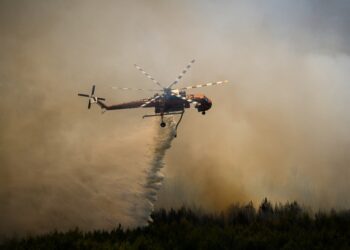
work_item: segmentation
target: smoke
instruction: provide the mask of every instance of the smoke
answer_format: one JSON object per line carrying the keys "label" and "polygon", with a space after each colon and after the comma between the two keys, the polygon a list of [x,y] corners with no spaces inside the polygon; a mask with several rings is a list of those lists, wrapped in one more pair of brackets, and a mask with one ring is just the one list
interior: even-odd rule
{"label": "smoke", "polygon": [[[149,149],[153,147],[153,137],[158,134],[151,120],[141,119],[142,115],[154,112],[146,109],[107,112],[101,115],[97,107],[87,110],[86,99],[75,96],[79,92],[89,92],[92,84],[96,84],[96,95],[107,99],[109,104],[150,97],[151,93],[111,92],[111,86],[153,88],[153,83],[132,67],[137,63],[164,85],[168,85],[191,59],[195,58],[196,62],[178,85],[180,87],[200,83],[227,79],[232,84],[220,87],[194,90],[203,93],[213,101],[213,108],[204,116],[193,110],[187,111],[178,130],[178,136],[163,160],[168,166],[162,170],[166,177],[154,206],[169,208],[183,205],[200,206],[209,210],[218,210],[234,202],[258,202],[266,197],[279,202],[295,200],[313,208],[346,208],[350,206],[349,190],[350,102],[350,36],[350,5],[348,1],[200,1],[51,1],[35,0],[31,1],[1,0],[0,8],[0,234],[42,232],[55,229],[64,230],[78,226],[83,229],[111,228],[113,224],[122,223],[125,227],[137,225],[140,214],[145,213],[143,181],[149,168]],[[137,216],[133,212],[136,206]]]}

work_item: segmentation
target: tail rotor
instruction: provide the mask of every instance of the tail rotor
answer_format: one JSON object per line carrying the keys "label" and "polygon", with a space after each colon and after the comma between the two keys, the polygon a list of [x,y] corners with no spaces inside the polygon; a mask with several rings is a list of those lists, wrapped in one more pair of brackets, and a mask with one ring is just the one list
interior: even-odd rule
{"label": "tail rotor", "polygon": [[95,85],[93,85],[92,88],[91,93],[90,95],[86,94],[78,93],[78,96],[85,97],[89,98],[88,105],[88,109],[92,108],[91,107],[91,104],[95,103],[100,100],[103,101],[105,101],[105,98],[96,97],[94,96],[95,90]]}

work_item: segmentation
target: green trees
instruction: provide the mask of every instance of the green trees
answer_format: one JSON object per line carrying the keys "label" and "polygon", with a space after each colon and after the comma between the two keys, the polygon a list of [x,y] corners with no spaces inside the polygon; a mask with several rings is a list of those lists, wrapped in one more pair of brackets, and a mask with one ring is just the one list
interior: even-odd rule
{"label": "green trees", "polygon": [[161,209],[151,214],[154,222],[147,227],[124,230],[120,225],[111,231],[103,231],[83,232],[77,229],[66,232],[53,232],[48,234],[18,239],[5,240],[0,245],[0,249],[350,249],[350,211],[342,211],[318,212],[314,214],[303,208],[296,202],[273,205],[265,198],[256,209],[251,202],[243,205],[233,204],[224,211],[219,213],[209,213],[184,207],[176,210],[172,209],[168,211]]}

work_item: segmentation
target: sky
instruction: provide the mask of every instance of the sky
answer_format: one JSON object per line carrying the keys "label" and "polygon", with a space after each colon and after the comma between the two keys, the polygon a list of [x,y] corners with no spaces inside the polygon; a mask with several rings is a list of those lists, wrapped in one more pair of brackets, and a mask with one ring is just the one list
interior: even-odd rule
{"label": "sky", "polygon": [[184,205],[198,207],[211,211],[223,210],[232,203],[253,201],[257,206],[265,196],[273,202],[296,201],[311,209],[350,208],[349,187],[350,105],[350,3],[344,0],[278,1],[108,1],[0,0],[0,222],[0,235],[44,232],[55,229],[66,230],[78,226],[83,229],[110,228],[118,222],[127,227],[137,225],[130,210],[138,204],[142,191],[140,184],[144,181],[154,147],[159,124],[158,119],[142,119],[143,114],[153,114],[151,109],[126,110],[107,112],[102,115],[97,105],[88,111],[86,100],[77,96],[78,92],[89,93],[92,84],[96,84],[96,95],[107,98],[107,103],[111,104],[149,97],[153,93],[114,91],[111,86],[151,88],[156,86],[133,67],[137,63],[164,85],[170,85],[189,61],[196,58],[196,62],[178,85],[178,87],[228,79],[229,85],[194,90],[190,93],[203,93],[212,100],[213,106],[204,117],[194,109],[187,110],[171,148],[167,152],[163,172],[165,179],[155,206],[169,208]]}

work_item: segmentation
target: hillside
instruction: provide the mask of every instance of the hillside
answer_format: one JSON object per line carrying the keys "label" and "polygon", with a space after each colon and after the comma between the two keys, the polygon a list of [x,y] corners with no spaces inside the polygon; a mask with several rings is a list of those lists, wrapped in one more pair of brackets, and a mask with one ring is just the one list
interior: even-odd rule
{"label": "hillside", "polygon": [[48,234],[17,239],[7,239],[0,245],[0,249],[350,249],[350,211],[337,211],[311,213],[294,202],[281,205],[272,205],[266,198],[257,209],[250,203],[243,205],[232,205],[227,210],[217,214],[211,214],[183,207],[182,209],[168,211],[161,209],[151,214],[154,221],[150,226],[131,230],[123,229],[120,225],[111,231],[105,231],[83,232],[77,229],[66,232],[53,232]]}

